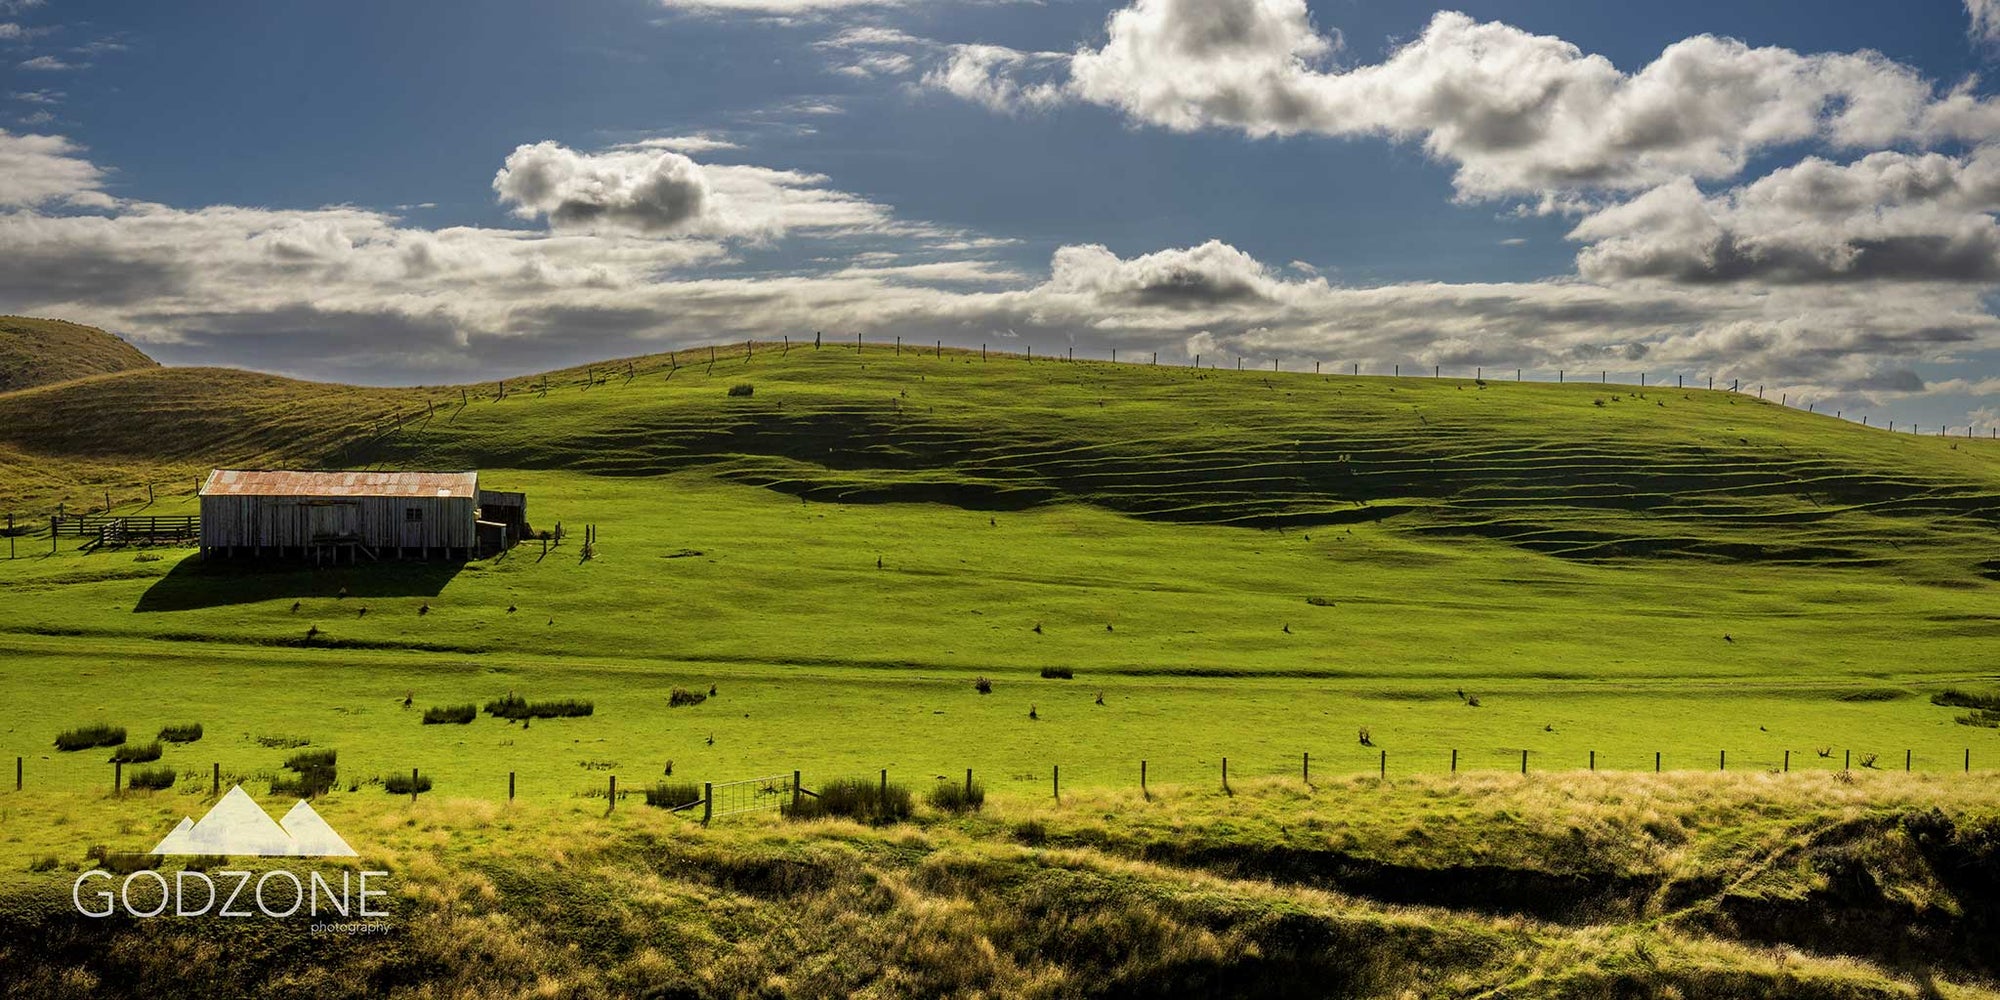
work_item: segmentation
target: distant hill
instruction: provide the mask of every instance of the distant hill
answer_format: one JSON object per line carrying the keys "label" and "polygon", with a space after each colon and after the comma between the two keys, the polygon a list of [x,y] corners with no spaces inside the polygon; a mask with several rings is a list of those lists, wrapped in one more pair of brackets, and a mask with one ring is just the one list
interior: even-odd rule
{"label": "distant hill", "polygon": [[86,376],[159,367],[158,363],[128,343],[100,329],[64,321],[0,315],[0,392],[8,392],[66,381]]}

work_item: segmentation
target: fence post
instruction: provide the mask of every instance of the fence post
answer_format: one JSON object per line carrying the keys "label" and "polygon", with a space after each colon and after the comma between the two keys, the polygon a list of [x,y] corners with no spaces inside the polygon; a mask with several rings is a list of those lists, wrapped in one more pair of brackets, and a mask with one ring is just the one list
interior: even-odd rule
{"label": "fence post", "polygon": [[713,782],[704,782],[703,811],[702,823],[705,827],[710,824],[713,814]]}
{"label": "fence post", "polygon": [[886,799],[888,779],[887,778],[887,768],[880,770],[880,794],[882,798]]}
{"label": "fence post", "polygon": [[221,795],[220,786],[219,761],[212,763],[212,774],[211,793],[217,795]]}
{"label": "fence post", "polygon": [[114,784],[113,788],[114,794],[120,793],[123,787],[122,780],[122,762],[114,762]]}
{"label": "fence post", "polygon": [[1458,762],[1458,752],[1455,748],[1451,750],[1451,762],[1450,769],[1452,773],[1456,773]]}
{"label": "fence post", "polygon": [[1845,751],[1843,770],[1851,770],[1851,749]]}
{"label": "fence post", "polygon": [[1225,792],[1229,791],[1227,760],[1226,756],[1221,758],[1221,767],[1222,787]]}
{"label": "fence post", "polygon": [[1655,759],[1655,768],[1656,774],[1661,772],[1661,753],[1656,750]]}
{"label": "fence post", "polygon": [[509,787],[508,798],[510,802],[515,799],[516,791],[516,772],[509,771]]}
{"label": "fence post", "polygon": [[1147,785],[1147,761],[1143,759],[1140,762],[1140,773],[1142,792],[1142,796],[1150,801],[1150,795]]}
{"label": "fence post", "polygon": [[[801,771],[795,769],[792,775],[792,807],[794,814],[797,814],[802,802],[802,792]],[[968,769],[968,777],[970,772]]]}
{"label": "fence post", "polygon": [[1380,751],[1378,777],[1382,779],[1386,779],[1386,760],[1387,754],[1386,749]]}
{"label": "fence post", "polygon": [[965,795],[967,803],[970,804],[972,800],[974,781],[972,768],[967,768],[966,773]]}
{"label": "fence post", "polygon": [[1784,751],[1784,757],[1782,769],[1784,773],[1789,773],[1789,764],[1790,752],[1788,749]]}
{"label": "fence post", "polygon": [[418,769],[413,767],[411,778],[411,799],[413,804],[417,801],[419,776]]}
{"label": "fence post", "polygon": [[1060,800],[1059,772],[1059,765],[1052,765],[1052,793],[1054,798],[1058,801]]}
{"label": "fence post", "polygon": [[1906,749],[1906,764],[1905,769],[1908,774],[1912,769],[1912,761],[1913,751],[1909,749]]}
{"label": "fence post", "polygon": [[1302,780],[1309,784],[1310,780],[1310,753],[1305,751],[1302,755]]}
{"label": "fence post", "polygon": [[1594,772],[1595,769],[1595,751],[1591,750],[1589,753],[1589,769]]}
{"label": "fence post", "polygon": [[1719,751],[1719,770],[1726,771],[1726,749]]}
{"label": "fence post", "polygon": [[608,776],[608,795],[609,809],[614,809],[617,801],[616,779],[615,774]]}

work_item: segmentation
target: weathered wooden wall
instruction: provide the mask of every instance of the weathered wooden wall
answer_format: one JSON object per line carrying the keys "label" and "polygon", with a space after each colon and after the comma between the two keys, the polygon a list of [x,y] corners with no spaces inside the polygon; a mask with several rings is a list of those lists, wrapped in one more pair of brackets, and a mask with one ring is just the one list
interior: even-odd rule
{"label": "weathered wooden wall", "polygon": [[[363,545],[378,549],[470,549],[477,545],[473,497],[363,497],[341,498],[221,495],[204,495],[201,499],[202,524],[201,543],[205,549],[301,547],[313,544],[316,536],[357,536]],[[411,520],[408,511],[420,512],[417,520]]]}

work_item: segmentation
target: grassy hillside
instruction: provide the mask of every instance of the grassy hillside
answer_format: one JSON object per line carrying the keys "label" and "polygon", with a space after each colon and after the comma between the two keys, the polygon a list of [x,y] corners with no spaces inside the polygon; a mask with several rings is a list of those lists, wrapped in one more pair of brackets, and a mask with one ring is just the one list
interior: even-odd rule
{"label": "grassy hillside", "polygon": [[1343,996],[1992,998],[1999,969],[1992,948],[2000,806],[1990,786],[1878,775],[1786,780],[1758,777],[1576,778],[1557,784],[1508,777],[1241,783],[1233,794],[1193,787],[1075,795],[1063,803],[996,800],[969,817],[921,809],[912,822],[884,828],[745,815],[708,828],[628,799],[613,811],[587,799],[551,805],[334,793],[316,806],[361,851],[360,865],[392,871],[387,934],[317,935],[310,920],[85,919],[70,912],[70,881],[93,864],[77,831],[103,832],[101,849],[137,850],[207,801],[201,794],[0,798],[13,822],[0,838],[0,966],[13,996],[155,996],[162,981],[193,995],[257,997],[839,997]]}
{"label": "grassy hillside", "polygon": [[[75,538],[17,537],[0,577],[0,758],[22,757],[24,791],[0,784],[0,966],[21,996],[104,995],[172,971],[214,994],[778,996],[1407,995],[1990,996],[1998,728],[1949,689],[2000,700],[2000,445],[1894,435],[1721,392],[1254,373],[759,346],[753,356],[666,355],[454,389],[357,390],[219,370],[158,368],[0,394],[0,487],[19,508],[114,506],[126,514],[192,511],[195,474],[211,465],[481,469],[483,485],[527,491],[531,522],[569,537],[471,564],[233,565],[179,548],[82,550]],[[90,847],[141,851],[177,819],[205,808],[210,768],[266,797],[299,747],[338,752],[339,782],[317,803],[335,826],[398,875],[399,930],[388,937],[312,938],[304,925],[80,920],[66,890]],[[971,768],[994,795],[986,813],[874,828],[749,818],[702,830],[630,799],[607,814],[603,791],[804,771],[808,786],[885,771],[920,790]],[[174,790],[109,797],[109,750],[57,751],[58,732],[102,721],[145,743],[168,724],[202,723],[201,740],[162,748]],[[588,717],[426,725],[424,711],[509,696],[591,701]],[[418,768],[435,786],[419,805],[384,794],[383,779]]]}
{"label": "grassy hillside", "polygon": [[99,329],[63,321],[0,315],[0,393],[65,381],[92,375],[156,368],[158,364],[128,343]]}

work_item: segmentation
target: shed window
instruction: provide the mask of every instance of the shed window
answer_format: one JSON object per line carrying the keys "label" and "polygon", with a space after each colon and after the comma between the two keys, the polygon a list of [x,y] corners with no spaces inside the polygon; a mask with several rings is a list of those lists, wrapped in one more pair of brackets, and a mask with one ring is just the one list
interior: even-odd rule
{"label": "shed window", "polygon": [[421,522],[423,519],[423,509],[418,507],[409,507],[405,509],[405,522]]}

